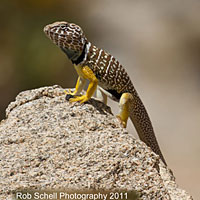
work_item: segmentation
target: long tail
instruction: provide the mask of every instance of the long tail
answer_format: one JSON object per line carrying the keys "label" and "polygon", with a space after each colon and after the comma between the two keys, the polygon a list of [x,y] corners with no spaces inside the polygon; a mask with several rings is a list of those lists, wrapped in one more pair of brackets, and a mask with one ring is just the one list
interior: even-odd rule
{"label": "long tail", "polygon": [[153,127],[147,112],[141,100],[136,91],[134,91],[133,97],[134,97],[132,102],[130,104],[130,118],[134,125],[138,134],[140,139],[150,147],[155,153],[159,155],[162,161],[167,165],[163,155],[162,154],[159,146],[154,132]]}

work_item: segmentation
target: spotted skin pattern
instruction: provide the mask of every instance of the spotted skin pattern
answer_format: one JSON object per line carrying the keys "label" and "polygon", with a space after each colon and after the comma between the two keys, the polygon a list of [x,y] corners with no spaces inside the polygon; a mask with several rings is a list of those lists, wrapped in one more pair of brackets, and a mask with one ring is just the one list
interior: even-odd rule
{"label": "spotted skin pattern", "polygon": [[72,55],[72,59],[74,60],[79,57],[82,51],[83,51],[84,45],[87,41],[87,40],[81,28],[78,26],[72,23],[62,22],[55,22],[55,23],[45,26],[44,31],[47,35],[54,43],[55,44],[61,48],[64,52],[70,50],[70,55]]}
{"label": "spotted skin pattern", "polygon": [[[132,121],[141,140],[147,144],[155,153],[159,155],[163,162],[166,164],[165,160],[162,154],[155,136],[152,124],[145,108],[132,83],[130,78],[127,73],[118,60],[104,50],[98,48],[90,43],[85,36],[82,30],[79,26],[72,23],[64,22],[55,22],[55,23],[45,26],[44,31],[49,38],[66,53],[68,57],[72,62],[81,67],[88,66],[92,71],[98,80],[98,85],[106,91],[111,94],[111,97],[113,100],[123,102],[124,98],[128,106],[129,116]],[[128,94],[124,96],[123,94]]]}

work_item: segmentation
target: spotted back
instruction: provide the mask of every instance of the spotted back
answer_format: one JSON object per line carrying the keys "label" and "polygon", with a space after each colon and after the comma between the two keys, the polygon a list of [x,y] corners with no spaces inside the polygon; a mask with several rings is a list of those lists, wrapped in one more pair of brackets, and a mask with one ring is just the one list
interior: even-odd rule
{"label": "spotted back", "polygon": [[104,89],[110,93],[114,96],[119,100],[120,97],[122,93],[126,92],[133,93],[135,89],[128,74],[116,58],[115,58],[104,50],[98,48],[90,43],[89,44],[88,42],[86,54],[87,53],[86,59],[83,61],[82,65],[86,65],[90,67],[96,76],[99,82],[98,84]]}

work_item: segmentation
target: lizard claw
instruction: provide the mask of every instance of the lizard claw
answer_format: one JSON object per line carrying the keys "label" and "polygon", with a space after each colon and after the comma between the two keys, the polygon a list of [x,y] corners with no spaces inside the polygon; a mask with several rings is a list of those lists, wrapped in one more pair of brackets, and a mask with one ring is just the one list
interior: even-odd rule
{"label": "lizard claw", "polygon": [[70,99],[74,97],[75,93],[75,90],[73,93],[69,88],[68,90],[64,90],[64,92],[66,95],[66,100],[69,101],[70,101]]}
{"label": "lizard claw", "polygon": [[75,91],[73,92],[72,93],[71,89],[67,89],[69,90],[64,90],[64,92],[66,95],[70,95],[74,96],[76,92]]}
{"label": "lizard claw", "polygon": [[120,115],[116,115],[116,117],[119,121],[121,126],[124,128],[126,128],[127,124],[126,122],[121,119]]}
{"label": "lizard claw", "polygon": [[72,98],[71,97],[69,101],[71,102],[75,102],[80,101],[81,104],[89,100],[89,98],[85,95],[81,95],[83,96],[79,96]]}

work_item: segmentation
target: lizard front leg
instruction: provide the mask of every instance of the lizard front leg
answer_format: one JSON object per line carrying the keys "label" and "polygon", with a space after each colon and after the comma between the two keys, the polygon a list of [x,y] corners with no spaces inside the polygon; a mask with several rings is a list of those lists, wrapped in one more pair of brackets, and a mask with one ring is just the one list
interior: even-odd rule
{"label": "lizard front leg", "polygon": [[86,83],[86,79],[83,78],[79,76],[76,83],[75,90],[73,93],[70,89],[67,91],[65,89],[64,93],[65,91],[66,95],[70,95],[74,96],[75,95],[79,95],[83,89]]}
{"label": "lizard front leg", "polygon": [[91,98],[95,91],[96,90],[98,81],[95,75],[91,69],[87,66],[85,66],[81,68],[81,75],[82,75],[84,79],[88,79],[89,81],[89,85],[88,87],[85,95],[79,96],[72,98],[70,98],[70,102],[73,102],[80,101],[80,103],[83,103],[87,101]]}

